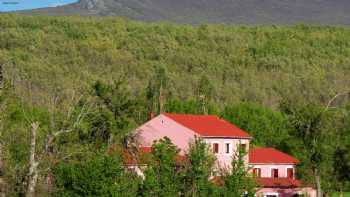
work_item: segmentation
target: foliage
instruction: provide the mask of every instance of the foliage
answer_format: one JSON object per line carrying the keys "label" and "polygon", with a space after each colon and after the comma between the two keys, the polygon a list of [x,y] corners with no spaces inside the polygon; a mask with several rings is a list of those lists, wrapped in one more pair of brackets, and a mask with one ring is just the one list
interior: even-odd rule
{"label": "foliage", "polygon": [[204,197],[209,196],[213,196],[213,188],[214,186],[209,180],[214,167],[215,157],[210,150],[207,144],[201,138],[195,137],[194,142],[190,143],[189,150],[187,154],[188,163],[185,167],[184,180],[185,178],[184,196],[199,196]]}
{"label": "foliage", "polygon": [[[254,138],[254,145],[276,147],[297,157],[301,162],[297,169],[298,178],[314,183],[314,170],[319,169],[323,187],[328,192],[349,190],[349,147],[349,109],[341,105],[347,98],[334,100],[334,106],[340,107],[323,110],[329,99],[339,92],[343,92],[350,86],[348,66],[350,62],[350,30],[345,27],[322,27],[301,25],[284,27],[276,26],[247,27],[243,26],[212,25],[194,26],[159,23],[139,23],[118,18],[40,17],[9,15],[0,15],[0,63],[3,67],[6,89],[0,96],[0,128],[4,159],[3,180],[9,196],[21,196],[27,174],[30,131],[29,125],[33,121],[41,122],[37,141],[40,177],[37,189],[39,195],[50,195],[50,185],[47,181],[53,166],[57,181],[55,187],[74,193],[73,182],[80,187],[90,188],[91,195],[95,192],[105,193],[115,189],[134,195],[136,190],[143,196],[175,196],[180,193],[221,195],[225,192],[243,191],[237,180],[245,179],[241,170],[225,179],[225,186],[213,187],[205,179],[210,173],[210,160],[201,160],[197,156],[209,157],[200,142],[193,144],[193,152],[188,152],[191,162],[186,166],[177,166],[176,161],[177,150],[169,140],[164,139],[154,145],[153,161],[146,172],[145,182],[137,189],[135,177],[120,170],[121,162],[115,157],[97,154],[91,157],[92,152],[103,152],[112,142],[126,146],[133,138],[131,131],[146,120],[149,112],[168,112],[202,114],[218,114],[250,133]],[[130,176],[136,185],[110,184],[115,177],[104,172],[120,174],[118,181]],[[61,133],[54,138],[47,151],[45,145],[56,132]],[[104,180],[109,187],[99,188]],[[187,187],[197,188],[189,193]],[[64,172],[73,173],[65,178]],[[84,184],[78,177],[89,181]],[[201,164],[206,168],[198,169]]]}
{"label": "foliage", "polygon": [[138,191],[138,185],[140,182],[139,178],[124,169],[118,155],[109,155],[94,154],[84,158],[84,160],[78,163],[73,162],[71,163],[62,162],[57,165],[54,170],[55,184],[55,196],[136,196]]}
{"label": "foliage", "polygon": [[248,132],[254,137],[253,144],[260,146],[275,147],[281,150],[286,150],[288,145],[287,146],[289,136],[288,123],[287,116],[281,112],[275,111],[257,104],[244,102],[239,104],[231,105],[226,106],[221,115],[225,119],[233,123],[242,129]]}
{"label": "foliage", "polygon": [[224,177],[225,185],[224,195],[227,196],[238,197],[243,196],[247,196],[251,197],[255,196],[255,188],[256,186],[254,181],[250,174],[249,174],[245,164],[246,160],[246,154],[247,154],[244,149],[238,148],[236,153],[233,157],[232,162],[232,167],[229,172],[223,172],[225,173]]}
{"label": "foliage", "polygon": [[158,23],[153,24],[130,21],[118,18],[102,18],[60,17],[0,15],[0,64],[4,63],[4,76],[14,83],[17,91],[25,91],[27,81],[32,83],[37,93],[43,97],[54,93],[47,87],[54,82],[59,85],[59,90],[67,91],[88,92],[95,81],[110,82],[121,76],[133,95],[144,98],[146,89],[150,81],[157,87],[157,70],[166,74],[167,87],[163,89],[169,92],[178,99],[193,99],[197,97],[200,89],[208,89],[208,95],[214,95],[212,102],[221,109],[226,103],[235,103],[240,101],[257,102],[270,107],[276,108],[282,98],[286,97],[319,103],[323,103],[337,92],[342,92],[350,85],[347,79],[349,75],[350,51],[347,50],[350,37],[350,30],[345,27],[322,27],[301,25],[284,27],[280,26],[262,26],[254,27],[218,25],[193,26]]}
{"label": "foliage", "polygon": [[[322,185],[326,192],[332,188],[331,183],[331,178],[326,175],[331,173],[332,159],[337,144],[331,143],[335,141],[336,131],[334,113],[326,110],[326,109],[311,103],[307,104],[299,104],[284,103],[282,108],[288,115],[289,121],[293,131],[291,135],[296,138],[294,146],[298,158],[302,158],[303,163],[299,170],[303,175],[304,178],[309,177],[309,181],[315,182],[316,185],[320,184],[320,177],[324,178],[323,179]],[[310,180],[311,176],[314,178]]]}
{"label": "foliage", "polygon": [[[203,104],[201,101],[195,100],[179,100],[175,98],[172,97],[168,99],[166,104],[165,105],[165,111],[171,113],[194,114],[203,114]],[[216,108],[215,105],[211,103],[205,103],[205,108],[207,113],[210,114],[217,114],[218,112],[217,106]]]}
{"label": "foliage", "polygon": [[171,142],[169,138],[165,137],[157,141],[152,145],[152,161],[145,171],[145,179],[143,184],[143,188],[142,192],[144,196],[154,196],[165,197],[178,196],[180,192],[180,178],[179,173],[177,169],[176,158],[179,151],[175,145]]}
{"label": "foliage", "polygon": [[[111,142],[113,137],[118,138],[113,142],[122,143],[125,147],[129,138],[129,131],[133,129],[136,126],[137,122],[142,122],[140,121],[145,119],[143,118],[145,113],[143,106],[139,99],[132,97],[130,91],[126,85],[124,80],[125,79],[121,78],[116,81],[110,84],[106,84],[100,81],[96,82],[93,87],[96,95],[101,102],[98,102],[99,111],[102,111],[102,115],[100,112],[100,118],[107,120],[99,123],[106,123],[109,125],[98,125],[99,127],[104,126],[112,127],[104,134],[107,141]],[[112,114],[112,120],[110,119]],[[114,133],[117,131],[118,133]]]}

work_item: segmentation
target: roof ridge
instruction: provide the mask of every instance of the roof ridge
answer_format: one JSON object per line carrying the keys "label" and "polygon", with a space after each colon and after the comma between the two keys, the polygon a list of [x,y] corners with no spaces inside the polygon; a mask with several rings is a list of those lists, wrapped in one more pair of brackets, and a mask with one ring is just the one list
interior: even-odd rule
{"label": "roof ridge", "polygon": [[194,114],[178,113],[172,113],[166,112],[162,112],[159,114],[168,115],[172,115],[177,116],[175,115],[188,116],[208,116],[215,117],[219,119],[221,119],[218,115],[212,114]]}
{"label": "roof ridge", "polygon": [[300,161],[298,159],[291,155],[287,153],[281,151],[273,147],[262,147],[256,148],[256,147],[249,150],[249,163],[278,163],[285,164],[289,163],[294,164],[298,164]]}
{"label": "roof ridge", "polygon": [[244,131],[232,123],[216,115],[181,114],[174,114],[163,112],[161,114],[168,118],[169,118],[187,128],[204,137],[222,137],[245,138],[252,138],[246,131]]}

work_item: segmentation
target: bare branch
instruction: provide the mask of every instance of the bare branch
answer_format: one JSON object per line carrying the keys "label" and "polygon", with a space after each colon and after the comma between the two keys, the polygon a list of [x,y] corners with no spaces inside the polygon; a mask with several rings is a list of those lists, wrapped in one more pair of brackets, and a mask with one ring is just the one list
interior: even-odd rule
{"label": "bare branch", "polygon": [[35,189],[38,178],[38,172],[37,168],[39,164],[36,160],[36,141],[37,131],[39,127],[39,123],[37,122],[33,122],[31,125],[32,129],[31,130],[31,139],[30,154],[29,169],[28,178],[28,182],[26,196],[29,197],[34,197],[35,195]]}
{"label": "bare branch", "polygon": [[62,129],[52,134],[47,142],[49,146],[53,141],[54,141],[56,137],[62,134],[71,132],[79,125],[86,115],[87,114],[89,113],[89,107],[87,107],[87,103],[85,103],[79,113],[76,119],[71,127],[72,128],[66,129]]}
{"label": "bare branch", "polygon": [[350,91],[346,91],[346,92],[336,94],[334,97],[330,99],[326,106],[324,111],[327,111],[330,107],[333,102],[339,97],[341,96],[350,95]]}

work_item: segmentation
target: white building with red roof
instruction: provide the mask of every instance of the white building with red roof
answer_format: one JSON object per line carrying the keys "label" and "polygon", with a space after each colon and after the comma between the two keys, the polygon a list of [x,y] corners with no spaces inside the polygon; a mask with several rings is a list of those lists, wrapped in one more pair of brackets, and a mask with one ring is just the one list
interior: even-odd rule
{"label": "white building with red roof", "polygon": [[250,153],[246,155],[247,166],[254,174],[259,185],[257,192],[258,195],[269,197],[287,197],[297,195],[302,193],[312,197],[315,196],[315,190],[310,187],[304,187],[299,181],[295,179],[296,166],[300,161],[291,156],[273,148],[254,148],[250,149],[250,142],[252,138],[249,134],[233,124],[214,115],[200,115],[178,114],[162,113],[139,127],[135,130],[137,139],[141,147],[148,148],[152,146],[153,142],[167,136],[180,150],[180,155],[184,155],[187,151],[190,143],[194,140],[195,136],[200,137],[210,146],[217,159],[217,165],[222,168],[230,168],[233,157],[237,152],[238,146]]}
{"label": "white building with red roof", "polygon": [[258,183],[261,187],[256,193],[266,196],[293,196],[297,194],[308,194],[308,196],[316,196],[316,191],[311,187],[301,183],[301,182],[295,178],[296,166],[299,162],[297,159],[287,154],[273,148],[252,148],[249,152],[248,159],[249,157],[249,166],[256,179]]}
{"label": "white building with red roof", "polygon": [[213,151],[217,157],[217,163],[222,167],[229,167],[231,164],[233,156],[236,152],[238,146],[244,147],[248,152],[250,140],[253,138],[249,134],[232,124],[214,115],[195,115],[175,114],[163,113],[147,122],[143,125],[136,129],[138,141],[144,147],[150,147],[156,139],[158,140],[166,136],[180,149],[183,155],[188,150],[190,142],[194,140],[194,136],[200,137],[212,147]]}

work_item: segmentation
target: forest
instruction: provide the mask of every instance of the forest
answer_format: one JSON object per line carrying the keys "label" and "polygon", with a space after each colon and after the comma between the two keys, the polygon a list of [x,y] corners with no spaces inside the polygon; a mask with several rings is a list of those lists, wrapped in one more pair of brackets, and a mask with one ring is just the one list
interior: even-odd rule
{"label": "forest", "polygon": [[293,155],[301,161],[297,168],[297,177],[315,187],[320,188],[326,197],[335,193],[342,194],[350,190],[350,29],[346,27],[311,26],[302,24],[293,26],[251,26],[205,25],[196,26],[165,23],[143,23],[115,17],[61,17],[8,15],[2,14],[0,21],[0,196],[238,196],[253,196],[254,181],[242,166],[241,159],[235,160],[232,172],[222,172],[222,179],[215,181],[209,180],[214,159],[203,142],[197,139],[187,154],[187,162],[178,163],[176,156],[179,150],[166,138],[156,142],[146,159],[149,165],[146,171],[144,180],[123,168],[125,150],[134,152],[132,131],[147,120],[151,112],[157,113],[164,112],[200,114],[215,114],[235,124],[253,136],[253,146],[271,146]]}

